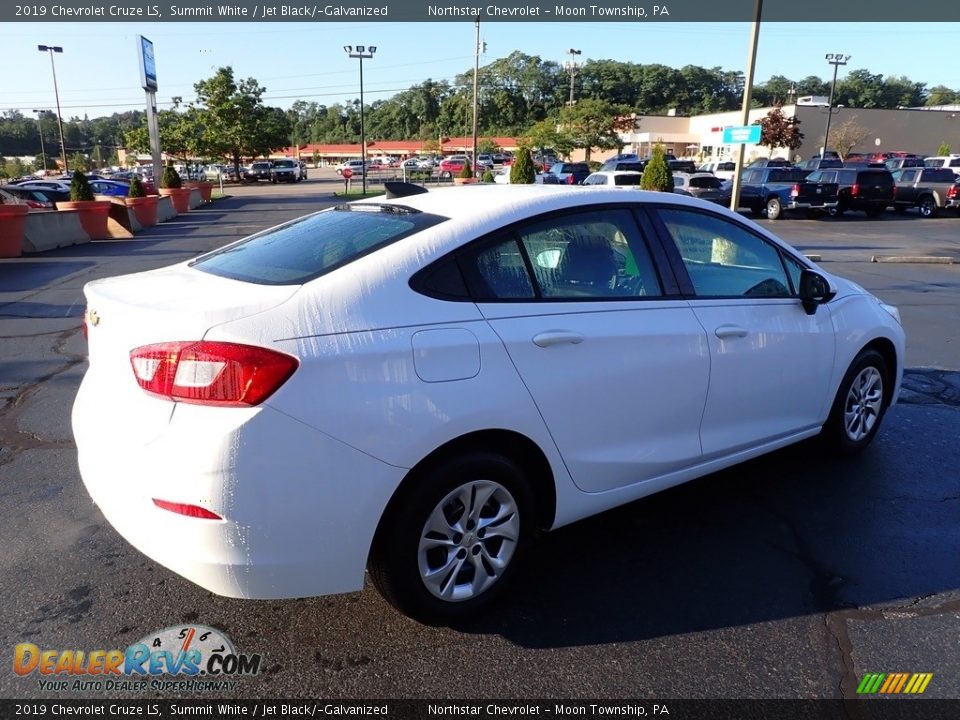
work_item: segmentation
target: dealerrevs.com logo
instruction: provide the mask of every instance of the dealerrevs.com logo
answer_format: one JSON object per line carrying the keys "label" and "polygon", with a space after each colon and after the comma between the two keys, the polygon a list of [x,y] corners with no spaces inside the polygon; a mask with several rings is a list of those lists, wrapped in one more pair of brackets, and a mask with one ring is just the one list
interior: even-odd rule
{"label": "dealerrevs.com logo", "polygon": [[[253,676],[260,671],[262,655],[238,653],[230,639],[218,629],[200,625],[169,627],[146,636],[122,650],[68,650],[42,649],[33,643],[21,643],[15,646],[13,669],[18,676],[38,675],[40,689],[46,691],[229,691],[235,689],[237,676]],[[160,679],[164,676],[178,676],[185,679]]]}

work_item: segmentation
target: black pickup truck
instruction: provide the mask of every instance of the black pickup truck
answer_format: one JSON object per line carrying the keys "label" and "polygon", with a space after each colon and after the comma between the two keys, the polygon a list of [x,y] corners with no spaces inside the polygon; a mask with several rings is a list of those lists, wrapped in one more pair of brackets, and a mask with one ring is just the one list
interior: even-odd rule
{"label": "black pickup truck", "polygon": [[813,218],[837,207],[839,187],[837,180],[837,170],[825,169],[816,170],[808,175],[805,180],[795,183],[790,190],[791,201],[793,206],[805,209],[807,216]]}

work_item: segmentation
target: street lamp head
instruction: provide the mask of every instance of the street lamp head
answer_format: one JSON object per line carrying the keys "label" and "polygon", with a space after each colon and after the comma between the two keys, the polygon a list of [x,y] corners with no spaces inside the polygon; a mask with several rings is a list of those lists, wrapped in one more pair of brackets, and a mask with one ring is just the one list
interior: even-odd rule
{"label": "street lamp head", "polygon": [[364,53],[366,50],[365,46],[356,46],[356,49],[358,53]]}
{"label": "street lamp head", "polygon": [[57,53],[63,53],[63,48],[59,46],[54,46],[38,45],[38,51],[45,52],[49,51]]}
{"label": "street lamp head", "polygon": [[369,46],[369,48],[368,49],[370,54],[372,55],[376,52],[377,48],[377,46]]}
{"label": "street lamp head", "polygon": [[342,47],[347,54],[352,53],[353,49],[353,47],[349,45],[346,45]]}

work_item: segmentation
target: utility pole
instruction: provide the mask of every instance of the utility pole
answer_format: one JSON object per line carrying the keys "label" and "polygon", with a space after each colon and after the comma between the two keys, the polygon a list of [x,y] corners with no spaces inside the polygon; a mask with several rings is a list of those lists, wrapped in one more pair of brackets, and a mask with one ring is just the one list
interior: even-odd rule
{"label": "utility pole", "polygon": [[473,114],[472,137],[472,144],[473,152],[471,161],[473,164],[473,171],[476,175],[478,152],[478,82],[480,46],[480,22],[478,18],[475,22],[475,30],[476,34],[475,43],[475,60],[473,80]]}
{"label": "utility pole", "polygon": [[[751,34],[748,52],[747,72],[744,83],[742,107],[742,126],[749,125],[749,118],[759,33],[763,0],[756,0],[755,15],[751,28]],[[738,151],[734,175],[730,208],[733,212],[737,212],[739,205],[741,178],[745,154],[745,145],[740,143]]]}
{"label": "utility pole", "polygon": [[47,163],[44,145],[44,141],[41,122],[41,117],[44,111],[38,109],[34,109],[33,112],[37,114],[37,123],[41,149],[41,156],[43,175],[45,177],[47,173]]}
{"label": "utility pole", "polygon": [[570,76],[570,91],[568,104],[572,106],[575,102],[575,78],[578,73],[581,64],[575,59],[582,54],[581,50],[570,48],[565,52],[571,59],[565,62],[564,67]]}

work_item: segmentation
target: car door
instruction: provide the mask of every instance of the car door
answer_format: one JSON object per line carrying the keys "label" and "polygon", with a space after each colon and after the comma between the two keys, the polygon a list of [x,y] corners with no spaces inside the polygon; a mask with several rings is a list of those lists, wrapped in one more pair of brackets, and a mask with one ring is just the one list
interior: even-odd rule
{"label": "car door", "polygon": [[472,247],[458,258],[475,302],[501,340],[544,419],[575,483],[586,492],[602,492],[657,477],[697,463],[700,457],[699,428],[707,390],[709,359],[705,333],[685,300],[678,296],[672,276],[661,276],[632,211],[623,207],[556,213],[523,224]]}
{"label": "car door", "polygon": [[666,245],[681,273],[685,271],[692,295],[689,304],[707,334],[711,360],[710,383],[700,434],[705,461],[814,429],[826,419],[834,357],[835,338],[828,306],[823,305],[811,316],[804,311],[797,294],[802,263],[739,222],[704,211],[681,208],[659,208],[657,215]]}

